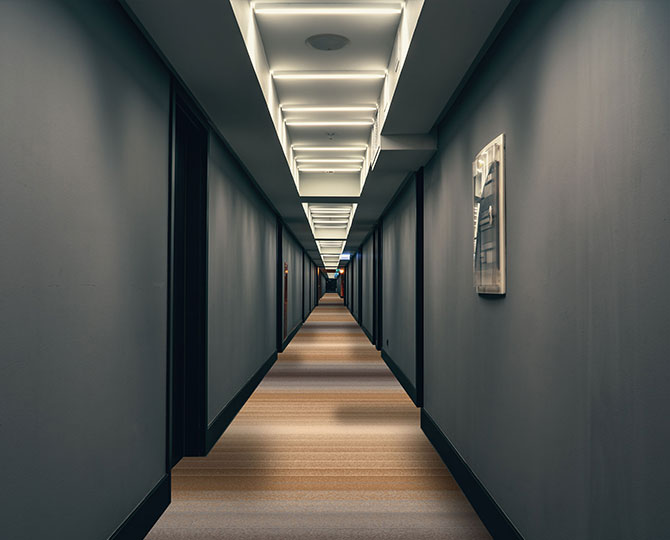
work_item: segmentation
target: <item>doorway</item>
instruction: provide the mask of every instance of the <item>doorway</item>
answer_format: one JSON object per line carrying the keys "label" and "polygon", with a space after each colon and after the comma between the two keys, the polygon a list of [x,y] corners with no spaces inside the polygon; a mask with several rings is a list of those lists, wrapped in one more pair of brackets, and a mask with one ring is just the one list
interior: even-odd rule
{"label": "doorway", "polygon": [[283,341],[285,341],[287,337],[288,331],[288,300],[289,302],[288,293],[288,282],[289,272],[288,263],[284,262],[283,285],[283,296],[284,300],[283,305]]}
{"label": "doorway", "polygon": [[173,155],[174,179],[172,207],[172,275],[171,338],[170,421],[170,469],[183,457],[191,455],[201,455],[203,451],[206,425],[206,334],[207,232],[207,157],[208,133],[205,124],[180,91],[175,90],[173,97]]}

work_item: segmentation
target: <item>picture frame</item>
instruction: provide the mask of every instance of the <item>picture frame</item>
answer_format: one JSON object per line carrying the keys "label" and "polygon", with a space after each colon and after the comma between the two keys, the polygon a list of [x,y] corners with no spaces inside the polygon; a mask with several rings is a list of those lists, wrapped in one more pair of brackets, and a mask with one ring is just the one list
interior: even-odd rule
{"label": "picture frame", "polygon": [[473,279],[476,292],[483,295],[505,295],[507,276],[505,180],[505,137],[504,132],[491,141],[476,155],[472,165],[473,183]]}

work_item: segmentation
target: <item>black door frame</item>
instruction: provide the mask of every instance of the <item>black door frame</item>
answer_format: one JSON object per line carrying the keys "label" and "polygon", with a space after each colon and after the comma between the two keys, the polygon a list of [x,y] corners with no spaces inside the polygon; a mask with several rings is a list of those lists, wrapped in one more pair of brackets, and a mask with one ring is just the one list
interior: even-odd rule
{"label": "black door frame", "polygon": [[171,91],[171,116],[170,137],[171,155],[170,240],[170,282],[168,344],[169,365],[168,380],[168,468],[172,468],[183,457],[205,454],[207,419],[206,363],[207,359],[207,181],[208,135],[207,123],[184,90],[173,79]]}

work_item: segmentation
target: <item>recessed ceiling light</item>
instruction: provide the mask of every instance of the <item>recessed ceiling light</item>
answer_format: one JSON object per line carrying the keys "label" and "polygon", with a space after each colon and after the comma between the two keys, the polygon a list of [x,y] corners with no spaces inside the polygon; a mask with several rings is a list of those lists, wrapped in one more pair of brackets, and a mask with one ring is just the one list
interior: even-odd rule
{"label": "recessed ceiling light", "polygon": [[344,4],[340,5],[326,4],[280,4],[258,3],[254,5],[255,13],[260,14],[283,15],[396,15],[402,13],[402,5],[397,3],[389,4],[368,5]]}
{"label": "recessed ceiling light", "polygon": [[371,118],[370,120],[356,121],[298,121],[286,120],[285,123],[288,126],[301,126],[305,127],[328,126],[368,126],[373,125],[374,122]]}
{"label": "recessed ceiling light", "polygon": [[309,37],[305,40],[305,44],[317,50],[324,51],[330,51],[339,50],[348,45],[350,41],[347,37],[337,34],[329,34],[317,34]]}
{"label": "recessed ceiling light", "polygon": [[303,168],[299,167],[298,170],[301,172],[314,172],[329,173],[352,172],[360,172],[361,168],[313,168]]}
{"label": "recessed ceiling light", "polygon": [[328,72],[303,72],[272,72],[273,79],[280,80],[367,80],[382,79],[386,76],[384,72],[376,71]]}
{"label": "recessed ceiling light", "polygon": [[315,218],[312,220],[316,223],[346,223],[348,222],[348,218],[343,218],[340,217],[336,218]]}
{"label": "recessed ceiling light", "polygon": [[294,146],[292,147],[294,151],[362,151],[367,150],[367,145],[363,146],[337,146],[321,147],[323,146],[315,147],[310,147],[306,146],[304,147]]}
{"label": "recessed ceiling light", "polygon": [[344,106],[321,107],[299,106],[281,106],[282,111],[287,112],[372,112],[377,110],[377,106],[350,106],[352,107]]}
{"label": "recessed ceiling light", "polygon": [[302,163],[358,163],[362,162],[364,158],[360,157],[361,158],[342,158],[330,159],[326,158],[322,159],[316,158],[296,158],[296,161]]}

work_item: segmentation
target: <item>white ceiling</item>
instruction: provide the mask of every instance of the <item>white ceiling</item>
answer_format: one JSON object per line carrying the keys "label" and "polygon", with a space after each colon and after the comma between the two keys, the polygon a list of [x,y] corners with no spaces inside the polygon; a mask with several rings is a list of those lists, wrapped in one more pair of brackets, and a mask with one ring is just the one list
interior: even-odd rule
{"label": "white ceiling", "polygon": [[[262,38],[268,62],[272,69],[277,71],[332,70],[384,70],[387,66],[399,20],[399,15],[282,15],[257,14],[256,19]],[[350,39],[350,43],[342,49],[333,51],[319,51],[305,44],[305,40],[315,34],[340,34]],[[329,2],[332,6],[338,2]],[[372,4],[366,0],[365,5]],[[343,96],[347,102],[352,101]],[[282,5],[279,1],[274,5]],[[373,98],[376,101],[378,94]]]}
{"label": "white ceiling", "polygon": [[[247,14],[238,0],[233,0],[239,23],[249,25],[255,21],[257,32],[247,32],[247,43],[251,59],[262,80],[266,74],[275,87],[265,92],[269,108],[277,107],[278,135],[287,137],[285,148],[301,196],[333,197],[338,196],[359,197],[366,178],[370,159],[369,148],[374,125],[379,119],[378,111],[399,26],[403,16],[404,1],[378,2],[367,0],[355,0],[348,2],[290,3],[274,0],[259,2],[247,0]],[[315,239],[346,239],[354,215],[355,205],[321,202],[318,206],[306,205],[306,212]],[[345,244],[340,241],[326,245],[316,241],[325,269],[336,268]],[[307,43],[310,37],[324,34],[342,36],[345,45],[335,50],[319,50]],[[336,224],[324,217],[324,212],[337,213],[340,219]],[[264,59],[258,59],[258,49],[262,47]],[[361,150],[340,149],[347,146],[357,146]],[[337,246],[339,251],[333,254],[333,246]],[[282,121],[287,131],[282,130]]]}

